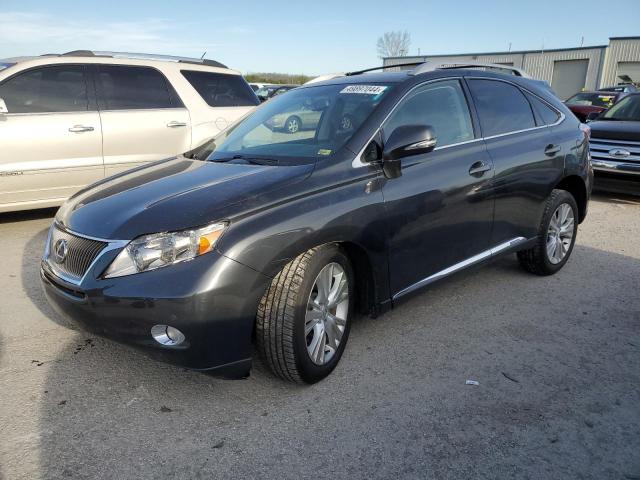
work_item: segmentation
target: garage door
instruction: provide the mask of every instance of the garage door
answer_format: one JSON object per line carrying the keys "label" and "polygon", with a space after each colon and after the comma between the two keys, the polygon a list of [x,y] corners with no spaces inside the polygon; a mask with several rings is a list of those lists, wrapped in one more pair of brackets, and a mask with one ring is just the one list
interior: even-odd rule
{"label": "garage door", "polygon": [[621,83],[622,81],[619,77],[623,75],[627,75],[631,78],[633,82],[640,82],[640,62],[619,62],[617,66],[617,74],[616,83]]}
{"label": "garage door", "polygon": [[552,78],[552,87],[561,99],[565,100],[581,90],[585,87],[586,78],[589,61],[588,59],[580,60],[555,61]]}

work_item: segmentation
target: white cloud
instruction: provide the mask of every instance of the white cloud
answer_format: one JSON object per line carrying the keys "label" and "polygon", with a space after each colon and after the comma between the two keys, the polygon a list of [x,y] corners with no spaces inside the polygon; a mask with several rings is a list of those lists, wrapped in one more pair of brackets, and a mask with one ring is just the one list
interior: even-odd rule
{"label": "white cloud", "polygon": [[[166,19],[156,18],[110,22],[106,22],[70,20],[43,14],[19,12],[0,12],[0,57],[4,57],[29,54],[58,53],[80,49],[157,53],[190,56],[200,56],[205,50],[212,52],[224,45],[215,41],[210,41],[200,33],[196,39],[191,35],[189,25],[178,25]],[[224,38],[223,33],[230,35],[251,33],[248,29],[238,26],[223,32],[218,30],[216,38]]]}

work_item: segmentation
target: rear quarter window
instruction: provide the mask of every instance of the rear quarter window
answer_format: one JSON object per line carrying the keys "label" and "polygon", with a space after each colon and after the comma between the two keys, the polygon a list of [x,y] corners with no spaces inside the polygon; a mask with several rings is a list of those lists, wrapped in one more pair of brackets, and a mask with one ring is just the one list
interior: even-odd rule
{"label": "rear quarter window", "polygon": [[239,75],[197,71],[182,70],[181,73],[209,106],[218,107],[255,106],[260,103],[254,92],[245,80]]}
{"label": "rear quarter window", "polygon": [[527,98],[528,98],[535,112],[538,119],[538,123],[542,125],[552,125],[556,123],[560,118],[560,113],[535,96],[527,93]]}

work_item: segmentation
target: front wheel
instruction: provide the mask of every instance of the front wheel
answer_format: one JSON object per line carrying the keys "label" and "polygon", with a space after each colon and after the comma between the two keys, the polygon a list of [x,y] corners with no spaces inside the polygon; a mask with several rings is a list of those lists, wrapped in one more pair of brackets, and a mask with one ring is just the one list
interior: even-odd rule
{"label": "front wheel", "polygon": [[573,196],[565,190],[553,190],[547,202],[539,228],[537,241],[535,246],[529,249],[518,252],[517,256],[522,267],[529,272],[539,275],[552,275],[561,269],[567,262],[572,252],[577,235],[578,217],[577,205]]}
{"label": "front wheel", "polygon": [[348,338],[353,309],[354,291],[354,274],[348,258],[337,245],[323,245],[309,250],[286,265],[273,280],[260,302],[256,320],[257,349],[264,363],[278,376],[286,380],[301,383],[315,383],[330,374],[340,360]]}
{"label": "front wheel", "polygon": [[294,115],[287,118],[284,125],[284,129],[287,133],[292,134],[296,133],[300,131],[302,127],[302,122],[300,118]]}

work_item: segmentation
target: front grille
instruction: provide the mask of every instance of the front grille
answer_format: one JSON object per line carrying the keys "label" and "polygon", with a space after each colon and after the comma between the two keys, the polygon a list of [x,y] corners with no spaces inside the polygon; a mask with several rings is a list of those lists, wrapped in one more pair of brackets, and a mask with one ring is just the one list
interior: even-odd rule
{"label": "front grille", "polygon": [[52,227],[48,249],[48,254],[47,261],[53,272],[62,278],[74,281],[79,281],[87,271],[89,267],[99,254],[103,250],[107,243],[89,239],[72,234],[61,229],[56,224]]}
{"label": "front grille", "polygon": [[[590,150],[592,159],[595,160],[630,163],[640,163],[640,142],[636,141],[593,138],[590,139]],[[619,149],[627,151],[631,155],[625,156],[621,156],[611,155],[610,152],[614,152]]]}

